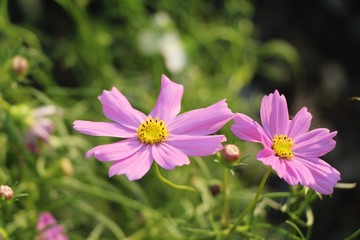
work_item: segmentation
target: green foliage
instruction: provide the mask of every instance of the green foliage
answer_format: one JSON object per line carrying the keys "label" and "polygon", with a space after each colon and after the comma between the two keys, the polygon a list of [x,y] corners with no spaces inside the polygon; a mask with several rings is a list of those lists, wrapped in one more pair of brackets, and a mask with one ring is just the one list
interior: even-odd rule
{"label": "green foliage", "polygon": [[[203,107],[226,97],[232,110],[256,115],[260,98],[257,94],[251,99],[245,99],[238,93],[253,80],[254,74],[262,74],[273,81],[288,81],[289,72],[298,78],[301,74],[301,63],[292,45],[280,40],[261,43],[256,40],[257,31],[252,20],[255,9],[250,0],[210,1],[143,1],[139,0],[105,1],[86,0],[26,1],[12,1],[0,0],[0,165],[0,184],[6,184],[14,188],[15,196],[13,200],[0,202],[0,239],[35,239],[37,217],[41,211],[51,211],[65,228],[71,239],[235,239],[239,237],[251,239],[308,239],[311,232],[312,216],[310,205],[316,198],[315,192],[295,188],[288,192],[261,195],[253,217],[247,217],[229,234],[223,224],[223,193],[211,193],[212,187],[222,185],[224,167],[212,158],[192,158],[192,164],[170,171],[160,170],[162,175],[173,182],[192,186],[196,192],[173,189],[159,181],[153,168],[141,181],[131,182],[121,175],[109,179],[107,175],[108,164],[85,158],[86,151],[95,145],[113,142],[113,139],[85,137],[73,131],[72,122],[77,119],[104,120],[97,97],[103,90],[116,86],[128,97],[133,106],[146,113],[150,112],[158,94],[161,74],[165,73],[173,80],[185,86],[182,111]],[[234,222],[255,195],[256,189],[249,188],[249,184],[260,181],[263,170],[253,160],[255,149],[236,141],[227,127],[222,130],[230,142],[238,144],[243,152],[251,153],[245,164],[231,169],[237,174],[229,176],[227,187],[230,213],[230,223]],[[32,123],[31,112],[43,105],[57,106],[57,111],[49,117],[56,127],[48,143],[37,142],[38,152],[30,151],[25,140],[26,133]],[[266,212],[269,206],[284,213],[288,219],[276,228],[266,220]],[[27,61],[28,69],[20,73],[14,70],[13,61],[15,56],[22,56]],[[277,59],[288,65],[287,69],[269,64],[268,59]],[[287,198],[287,202],[281,205],[274,200],[278,198]]]}

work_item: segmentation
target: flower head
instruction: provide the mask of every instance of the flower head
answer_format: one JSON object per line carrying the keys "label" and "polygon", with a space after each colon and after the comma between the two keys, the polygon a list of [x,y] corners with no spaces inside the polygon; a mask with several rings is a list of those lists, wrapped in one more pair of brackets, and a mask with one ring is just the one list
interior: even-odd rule
{"label": "flower head", "polygon": [[104,91],[99,98],[102,105],[104,115],[113,122],[95,122],[78,120],[74,122],[74,129],[84,134],[95,136],[110,136],[125,139],[114,143],[95,147],[86,153],[86,157],[93,156],[101,161],[114,161],[109,171],[109,176],[124,174],[131,180],[141,179],[148,171],[154,160],[159,165],[165,169],[169,169],[190,163],[188,156],[205,156],[213,154],[222,149],[221,143],[226,140],[224,135],[208,135],[216,132],[234,116],[228,107],[224,99],[206,108],[194,110],[178,115],[180,111],[183,92],[183,86],[172,82],[163,74],[162,78],[160,94],[152,111],[147,115],[133,108],[126,98],[114,87],[109,91]]}
{"label": "flower head", "polygon": [[319,128],[309,131],[312,116],[304,106],[290,121],[287,104],[285,97],[276,90],[274,93],[264,97],[261,104],[260,114],[262,126],[244,114],[238,113],[234,118],[235,124],[231,126],[232,132],[240,139],[248,141],[261,143],[265,147],[257,153],[257,159],[270,166],[277,172],[278,176],[291,185],[295,185],[299,183],[304,186],[307,186],[322,194],[331,194],[335,185],[340,179],[340,173],[319,157],[329,152],[335,147],[336,143],[333,139],[338,132],[331,132],[325,128]]}
{"label": "flower head", "polygon": [[51,134],[54,130],[54,125],[52,121],[48,118],[50,115],[54,115],[58,111],[56,107],[51,105],[46,105],[48,106],[43,106],[35,109],[31,111],[28,122],[29,128],[28,132],[27,132],[25,137],[28,149],[31,151],[36,153],[39,152],[39,147],[38,140],[45,143],[48,143]]}
{"label": "flower head", "polygon": [[68,240],[67,236],[64,232],[64,230],[62,226],[58,224],[56,220],[50,212],[42,212],[38,218],[37,229],[39,232],[37,236],[37,240],[55,240],[53,239],[60,240]]}

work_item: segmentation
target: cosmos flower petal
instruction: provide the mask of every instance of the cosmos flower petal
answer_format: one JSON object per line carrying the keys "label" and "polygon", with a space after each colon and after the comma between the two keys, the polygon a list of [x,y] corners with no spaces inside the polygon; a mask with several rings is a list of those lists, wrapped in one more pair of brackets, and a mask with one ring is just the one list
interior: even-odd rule
{"label": "cosmos flower petal", "polygon": [[32,113],[35,118],[40,118],[56,114],[59,111],[57,107],[52,105],[45,105],[47,106],[42,106],[35,109]]}
{"label": "cosmos flower petal", "polygon": [[117,88],[113,87],[111,91],[104,90],[101,96],[98,97],[101,102],[104,115],[109,119],[116,122],[121,125],[131,129],[137,129],[141,122],[146,119],[146,115],[139,111],[133,108],[126,98],[126,97],[121,94]]}
{"label": "cosmos flower petal", "polygon": [[308,112],[306,107],[303,107],[303,108],[299,110],[292,120],[290,122],[288,133],[288,137],[293,138],[306,132],[309,131],[310,126],[312,117],[312,115]]}
{"label": "cosmos flower petal", "polygon": [[111,177],[115,175],[118,175],[125,174],[129,180],[134,181],[132,180],[137,180],[143,177],[149,170],[153,162],[153,157],[151,153],[151,146],[149,145],[143,145],[143,147],[138,151],[132,155],[124,159],[116,161],[113,163],[109,170],[109,176]]}
{"label": "cosmos flower petal", "polygon": [[329,152],[335,147],[336,143],[332,138],[336,136],[337,132],[331,132],[327,129],[319,128],[303,134],[298,137],[294,138],[295,145],[292,149],[295,154],[298,155],[312,157],[318,157],[324,155]]}
{"label": "cosmos flower petal", "polygon": [[333,189],[337,183],[340,179],[340,174],[338,170],[337,170],[321,159],[317,158],[298,158],[297,161],[299,161],[311,171],[314,181],[308,184],[308,186],[319,193],[328,195],[333,193]]}
{"label": "cosmos flower petal", "polygon": [[69,239],[67,235],[64,234],[64,228],[60,225],[53,225],[55,226],[50,226],[43,231],[38,234],[36,239],[39,240],[67,240]]}
{"label": "cosmos flower petal", "polygon": [[131,138],[136,136],[137,134],[135,130],[126,127],[112,122],[95,122],[89,121],[78,120],[74,121],[74,129],[81,133],[93,136],[106,136],[110,137],[127,138]]}
{"label": "cosmos flower petal", "polygon": [[166,143],[161,143],[163,144],[154,144],[152,147],[152,155],[157,163],[163,168],[168,170],[172,169],[177,166],[188,165],[190,162],[188,158],[185,153],[184,153],[180,150]]}
{"label": "cosmos flower petal", "polygon": [[125,159],[134,154],[143,146],[141,142],[136,138],[131,138],[129,139],[128,139],[113,143],[104,145],[101,145],[93,148],[86,153],[86,157],[88,158],[92,156],[102,161],[109,161]]}
{"label": "cosmos flower petal", "polygon": [[271,103],[271,110],[269,113],[268,121],[269,125],[270,136],[278,135],[283,133],[287,133],[288,129],[289,121],[289,116],[288,112],[287,103],[284,95],[280,95],[278,91],[276,90],[273,95],[271,94],[270,93]]}
{"label": "cosmos flower petal", "polygon": [[272,149],[268,148],[263,148],[265,149],[260,150],[257,155],[256,158],[264,163],[265,165],[270,166],[271,166],[273,170],[275,170],[280,178],[283,178],[286,174],[286,167],[284,163],[284,162],[281,161],[280,162],[278,157],[274,155],[274,151]]}
{"label": "cosmos flower petal", "polygon": [[309,186],[309,185],[314,183],[315,181],[312,173],[308,167],[303,164],[295,158],[294,158],[290,160],[282,160],[286,167],[286,173],[283,178],[286,181],[291,185],[295,185],[295,184],[299,183],[304,186]]}
{"label": "cosmos flower petal", "polygon": [[50,212],[44,212],[40,214],[37,224],[36,229],[37,227],[38,233],[35,239],[42,240],[69,240],[68,236],[64,233],[64,228],[60,225],[58,224],[56,220]]}
{"label": "cosmos flower petal", "polygon": [[214,154],[222,149],[223,147],[220,143],[226,141],[225,135],[198,136],[186,135],[171,135],[165,140],[167,144],[178,149],[184,153],[189,156],[206,156]]}
{"label": "cosmos flower petal", "polygon": [[[50,137],[50,133],[44,129],[40,127],[36,126],[34,127],[33,128],[31,133],[35,136],[39,138],[46,143],[48,142]],[[35,137],[34,139],[36,139]]]}
{"label": "cosmos flower petal", "polygon": [[45,142],[48,142],[50,136],[54,129],[54,126],[51,120],[49,119],[39,119],[34,125],[31,130],[32,134],[33,134],[41,139]]}
{"label": "cosmos flower petal", "polygon": [[265,131],[269,136],[270,138],[274,136],[270,134],[270,125],[269,121],[270,117],[270,113],[272,112],[272,95],[274,94],[270,94],[264,96],[261,102],[260,112],[260,116],[262,124],[263,127]]}
{"label": "cosmos flower petal", "polygon": [[39,216],[36,228],[40,231],[44,229],[48,226],[53,225],[55,225],[57,222],[53,215],[49,212],[42,212]]}
{"label": "cosmos flower petal", "polygon": [[164,75],[162,75],[161,88],[159,96],[155,105],[149,116],[152,116],[153,118],[157,117],[165,122],[169,120],[174,118],[180,111],[181,107],[181,101],[183,93],[183,86],[175,83],[170,80]]}
{"label": "cosmos flower petal", "polygon": [[252,142],[261,142],[265,141],[267,146],[271,145],[271,141],[267,134],[265,133],[263,128],[255,121],[249,117],[243,114],[239,113],[238,112],[234,118],[234,120],[235,124],[231,126],[231,130],[239,139]]}
{"label": "cosmos flower petal", "polygon": [[224,99],[208,107],[194,110],[181,114],[172,120],[168,124],[168,130],[172,133],[177,135],[181,134],[190,135],[202,135],[211,134],[217,131],[222,127],[230,120],[232,119],[234,115],[228,107],[225,99]]}

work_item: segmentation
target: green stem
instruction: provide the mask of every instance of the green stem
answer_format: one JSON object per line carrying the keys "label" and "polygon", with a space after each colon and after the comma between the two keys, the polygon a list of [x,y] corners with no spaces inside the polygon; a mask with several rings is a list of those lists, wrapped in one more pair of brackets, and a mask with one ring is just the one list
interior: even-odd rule
{"label": "green stem", "polygon": [[224,204],[223,208],[224,214],[224,222],[226,227],[229,227],[229,211],[227,194],[228,178],[228,169],[226,168],[224,168],[223,183],[223,192]]}
{"label": "green stem", "polygon": [[194,188],[189,186],[176,184],[167,179],[161,175],[158,165],[155,163],[154,162],[155,167],[155,171],[158,178],[164,183],[176,189],[182,190],[193,191],[191,192],[196,192],[198,191]]}
{"label": "green stem", "polygon": [[350,236],[345,239],[346,240],[352,240],[359,236],[360,236],[360,229],[359,229]]}
{"label": "green stem", "polygon": [[305,238],[303,234],[299,228],[296,224],[288,220],[284,221],[289,225],[294,228],[294,229],[299,235],[302,240],[305,240]]}
{"label": "green stem", "polygon": [[262,180],[261,181],[260,185],[254,198],[244,211],[239,217],[235,223],[231,228],[229,231],[229,234],[233,232],[240,223],[241,223],[245,216],[246,216],[250,213],[252,213],[259,199],[264,186],[273,168],[269,167],[266,172]]}

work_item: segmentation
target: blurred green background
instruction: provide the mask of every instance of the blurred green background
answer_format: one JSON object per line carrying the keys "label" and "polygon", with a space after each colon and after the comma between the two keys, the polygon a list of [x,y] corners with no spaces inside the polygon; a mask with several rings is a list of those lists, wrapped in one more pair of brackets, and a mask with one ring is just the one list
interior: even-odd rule
{"label": "blurred green background", "polygon": [[[357,182],[360,178],[358,173],[360,149],[356,140],[359,133],[360,103],[347,98],[360,95],[358,51],[360,40],[359,4],[355,1],[273,1],[227,0],[202,1],[82,0],[0,0],[0,96],[12,105],[26,104],[30,109],[45,105],[56,105],[61,111],[51,118],[55,125],[55,131],[48,144],[37,154],[29,153],[22,145],[23,120],[11,120],[3,110],[0,114],[1,125],[0,181],[14,187],[16,192],[29,194],[3,210],[3,226],[14,239],[32,239],[36,233],[35,227],[39,211],[51,210],[73,239],[120,239],[127,236],[131,239],[186,239],[190,235],[194,240],[201,236],[180,227],[184,225],[205,228],[209,223],[209,212],[221,208],[221,196],[213,196],[209,188],[220,184],[223,168],[210,157],[202,159],[192,158],[193,164],[170,171],[161,171],[165,176],[176,182],[195,185],[201,192],[200,196],[173,190],[159,182],[151,170],[141,181],[131,182],[123,176],[107,177],[108,166],[93,159],[86,160],[84,155],[92,146],[113,142],[110,138],[87,137],[73,131],[72,122],[77,119],[105,121],[97,97],[104,90],[116,86],[135,107],[146,113],[152,109],[159,91],[161,74],[165,74],[174,81],[185,85],[182,112],[206,106],[225,98],[233,112],[242,112],[258,120],[259,106],[262,96],[277,89],[287,97],[292,115],[305,104],[314,115],[313,127],[327,127],[338,132],[338,147],[324,158],[340,171],[344,182]],[[334,197],[315,202],[314,239],[341,239],[357,229],[360,220],[359,191],[355,190],[335,190]],[[230,133],[228,124],[222,131],[231,143],[236,143],[247,158],[248,167],[239,169],[239,174],[231,178],[231,200],[235,215],[243,201],[248,201],[265,168],[254,159],[258,146],[240,142]],[[12,60],[20,54],[29,63],[24,73],[14,71]],[[288,190],[287,184],[273,175],[268,184],[270,190]],[[267,212],[269,221],[280,225],[282,216],[275,212]],[[278,235],[270,231],[266,236],[273,237]],[[215,212],[215,218],[222,213]]]}

